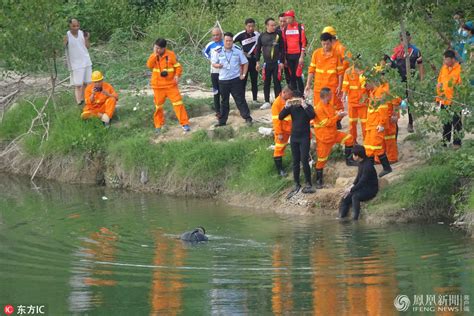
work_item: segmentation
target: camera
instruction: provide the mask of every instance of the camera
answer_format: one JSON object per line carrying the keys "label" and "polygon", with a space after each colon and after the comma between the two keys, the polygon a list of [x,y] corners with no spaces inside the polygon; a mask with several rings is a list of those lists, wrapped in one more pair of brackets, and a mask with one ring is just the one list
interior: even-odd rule
{"label": "camera", "polygon": [[160,76],[162,77],[166,77],[168,75],[168,71],[164,70],[166,71],[161,71]]}

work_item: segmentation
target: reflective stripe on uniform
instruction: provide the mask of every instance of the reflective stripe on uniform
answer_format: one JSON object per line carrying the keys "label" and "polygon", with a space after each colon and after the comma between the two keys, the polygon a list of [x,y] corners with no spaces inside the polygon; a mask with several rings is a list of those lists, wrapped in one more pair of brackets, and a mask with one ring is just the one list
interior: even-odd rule
{"label": "reflective stripe on uniform", "polygon": [[359,119],[361,123],[362,121],[363,123],[367,122],[367,119]]}
{"label": "reflective stripe on uniform", "polygon": [[[164,68],[163,71],[172,72],[174,72],[174,68]],[[153,72],[156,72],[161,73],[162,70],[159,68],[153,68]]]}
{"label": "reflective stripe on uniform", "polygon": [[327,118],[323,120],[318,123],[319,124],[314,125],[315,128],[320,128],[324,127],[327,123],[329,119]]}
{"label": "reflective stripe on uniform", "polygon": [[319,73],[325,73],[332,74],[337,72],[337,70],[335,69],[326,70],[317,68],[314,70]]}
{"label": "reflective stripe on uniform", "polygon": [[[284,118],[283,121],[292,121],[291,116],[288,116]],[[271,119],[275,120],[279,120],[279,116],[277,115],[275,115],[271,117],[273,118]]]}
{"label": "reflective stripe on uniform", "polygon": [[172,66],[174,67],[179,67],[182,65],[179,63],[177,63]]}
{"label": "reflective stripe on uniform", "polygon": [[367,149],[376,150],[378,150],[382,149],[382,146],[377,146],[365,145],[363,146]]}
{"label": "reflective stripe on uniform", "polygon": [[350,83],[347,81],[343,81],[343,85],[348,85]]}
{"label": "reflective stripe on uniform", "polygon": [[316,64],[312,63],[311,62],[310,67],[316,67]]}
{"label": "reflective stripe on uniform", "polygon": [[361,119],[357,118],[349,118],[349,122],[359,121]]}
{"label": "reflective stripe on uniform", "polygon": [[384,139],[387,140],[396,139],[396,135],[387,135],[389,136],[385,136]]}
{"label": "reflective stripe on uniform", "polygon": [[174,102],[173,101],[172,105],[175,106],[183,105],[183,103],[181,99],[180,101]]}
{"label": "reflective stripe on uniform", "polygon": [[345,141],[352,137],[353,136],[349,134],[347,135],[342,139],[340,143],[341,145],[345,143]]}
{"label": "reflective stripe on uniform", "polygon": [[359,86],[350,86],[349,89],[354,90],[359,89]]}
{"label": "reflective stripe on uniform", "polygon": [[325,156],[327,157],[323,157],[319,158],[319,156],[317,160],[319,162],[323,162],[328,160],[329,156]]}
{"label": "reflective stripe on uniform", "polygon": [[286,147],[287,145],[287,143],[275,143],[275,147],[282,148]]}
{"label": "reflective stripe on uniform", "polygon": [[156,109],[158,109],[163,108],[164,104],[157,105],[155,104]]}

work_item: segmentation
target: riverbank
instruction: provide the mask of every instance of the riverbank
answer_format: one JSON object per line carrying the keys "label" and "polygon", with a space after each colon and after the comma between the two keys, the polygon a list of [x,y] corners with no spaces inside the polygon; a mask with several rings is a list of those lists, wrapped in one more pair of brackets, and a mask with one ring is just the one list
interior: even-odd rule
{"label": "riverbank", "polygon": [[[167,127],[162,136],[154,136],[152,121],[153,106],[152,96],[145,92],[122,94],[112,127],[105,130],[99,121],[80,121],[80,112],[68,91],[60,92],[55,98],[55,104],[49,104],[45,110],[43,124],[38,124],[28,133],[33,118],[37,116],[37,111],[45,101],[44,97],[25,98],[10,109],[5,115],[0,128],[0,137],[3,144],[0,171],[57,180],[69,183],[82,183],[179,196],[217,198],[230,204],[268,211],[291,214],[311,214],[336,216],[340,193],[354,178],[357,169],[344,166],[341,148],[334,151],[325,173],[326,187],[313,195],[299,194],[289,200],[285,198],[292,185],[291,175],[283,179],[275,173],[270,147],[274,140],[270,137],[264,137],[257,132],[258,127],[271,127],[271,115],[269,110],[253,109],[254,126],[248,128],[235,110],[230,113],[229,126],[217,129],[212,128],[214,118],[211,107],[212,101],[205,93],[196,95],[195,89],[191,89],[193,98],[185,97],[184,101],[191,118],[192,133],[184,134],[177,123],[171,108],[167,103]],[[405,130],[406,122],[402,118],[399,137],[400,162],[394,165],[394,172],[381,180],[382,190],[377,199],[369,204],[362,216],[366,221],[380,223],[405,222],[457,222],[472,232],[474,198],[470,185],[474,168],[472,160],[473,144],[468,141],[460,151],[439,150],[435,158],[427,159],[426,153],[421,148],[427,140],[416,134],[408,135]],[[289,169],[291,154],[289,150],[283,164]]]}

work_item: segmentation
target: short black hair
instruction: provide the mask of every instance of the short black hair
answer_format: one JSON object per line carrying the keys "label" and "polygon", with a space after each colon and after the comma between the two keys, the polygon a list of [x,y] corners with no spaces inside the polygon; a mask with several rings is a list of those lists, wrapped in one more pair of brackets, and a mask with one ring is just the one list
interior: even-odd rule
{"label": "short black hair", "polygon": [[454,14],[452,15],[458,15],[461,17],[459,18],[464,18],[464,11],[462,10],[456,10]]}
{"label": "short black hair", "polygon": [[320,96],[321,98],[331,94],[331,89],[327,87],[323,87],[320,91]]}
{"label": "short black hair", "polygon": [[293,90],[293,97],[296,98],[304,98],[304,96],[303,92],[302,92],[299,90]]}
{"label": "short black hair", "polygon": [[154,44],[159,47],[162,48],[166,48],[167,44],[167,41],[163,38],[158,38],[155,42]]}
{"label": "short black hair", "polygon": [[265,25],[267,25],[269,21],[276,21],[272,18],[270,17],[265,20]]}
{"label": "short black hair", "polygon": [[333,37],[330,33],[325,32],[327,33],[322,33],[320,36],[320,40],[322,41],[326,41],[334,39],[334,35]]}
{"label": "short black hair", "polygon": [[249,24],[250,23],[254,23],[255,24],[256,23],[254,19],[252,18],[247,18],[245,21],[245,25]]}
{"label": "short black hair", "polygon": [[353,145],[352,154],[361,158],[364,159],[367,157],[365,147],[361,145],[357,144]]}
{"label": "short black hair", "polygon": [[280,13],[278,17],[280,17],[278,18],[284,17],[284,12],[282,13]]}
{"label": "short black hair", "polygon": [[224,37],[232,37],[233,39],[234,35],[234,34],[230,32],[225,32],[223,36]]}
{"label": "short black hair", "polygon": [[68,24],[70,25],[73,21],[74,20],[78,21],[79,23],[79,20],[78,19],[74,17],[75,18],[72,18],[68,19]]}
{"label": "short black hair", "polygon": [[[405,34],[406,34],[407,37],[410,37],[411,35],[409,31],[407,30]],[[401,31],[399,35],[400,35],[401,38],[403,35],[403,34]]]}
{"label": "short black hair", "polygon": [[455,52],[452,50],[446,50],[444,53],[444,57],[447,58],[455,58]]}

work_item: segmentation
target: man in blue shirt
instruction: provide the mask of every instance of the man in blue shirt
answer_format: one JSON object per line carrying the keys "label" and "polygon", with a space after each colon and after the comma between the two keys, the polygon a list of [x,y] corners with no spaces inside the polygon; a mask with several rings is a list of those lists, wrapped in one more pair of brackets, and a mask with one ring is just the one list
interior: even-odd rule
{"label": "man in blue shirt", "polygon": [[212,87],[213,87],[214,103],[214,108],[216,113],[216,117],[219,118],[220,114],[220,104],[219,81],[219,69],[212,67],[211,57],[215,52],[216,49],[223,47],[222,32],[217,26],[212,29],[212,41],[210,41],[202,51],[204,56],[209,60],[211,64],[210,68]]}
{"label": "man in blue shirt", "polygon": [[221,102],[220,115],[218,118],[218,122],[215,126],[217,127],[226,125],[229,112],[229,98],[231,93],[242,118],[244,118],[247,124],[251,125],[252,121],[249,108],[245,99],[244,88],[242,81],[246,77],[248,69],[248,61],[241,49],[233,44],[233,34],[227,31],[224,35],[224,46],[215,50],[215,53],[211,57],[212,66],[217,69],[219,69],[219,87],[222,98]]}

